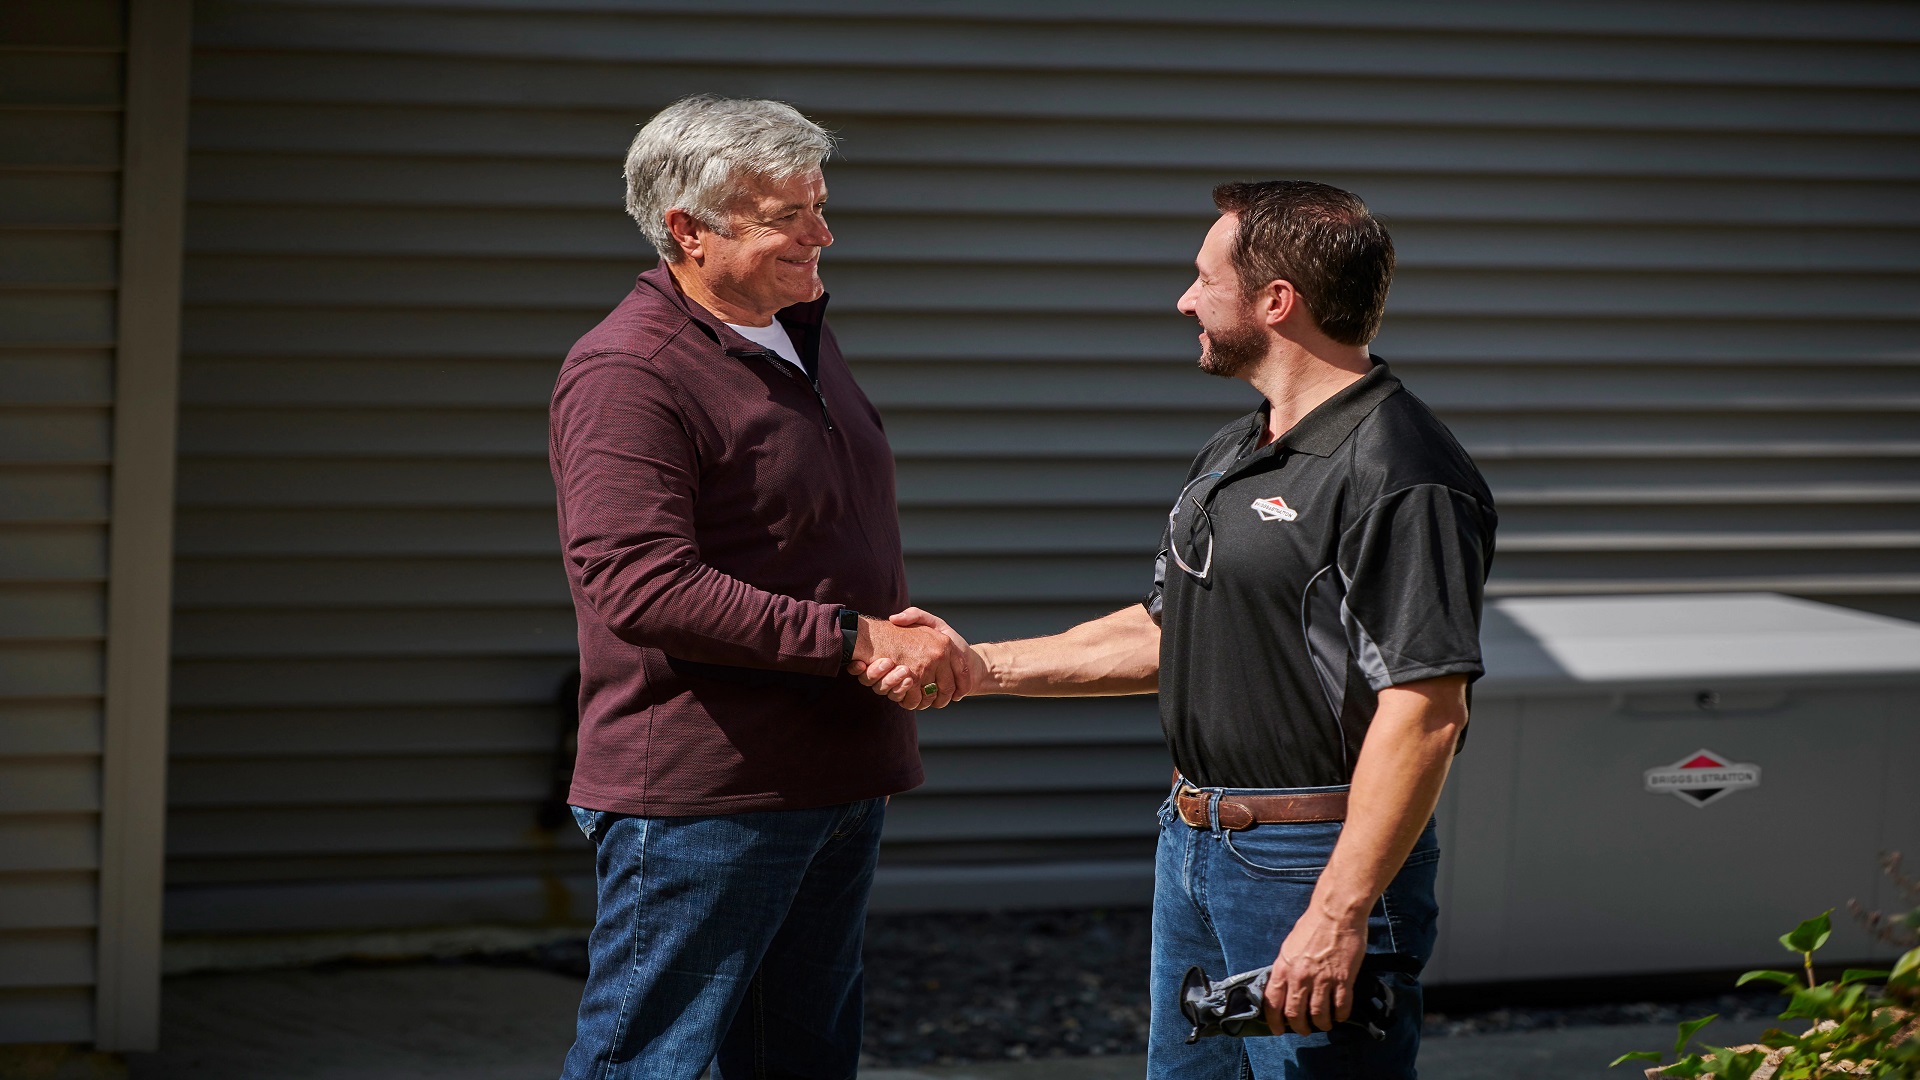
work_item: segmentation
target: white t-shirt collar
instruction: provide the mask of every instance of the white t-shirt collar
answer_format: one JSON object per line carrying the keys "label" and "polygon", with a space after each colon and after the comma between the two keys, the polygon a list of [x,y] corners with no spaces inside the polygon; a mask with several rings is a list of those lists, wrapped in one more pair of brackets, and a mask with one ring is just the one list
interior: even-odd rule
{"label": "white t-shirt collar", "polygon": [[733,330],[752,341],[768,349],[806,375],[806,369],[785,327],[776,319],[766,326],[757,327],[726,323]]}

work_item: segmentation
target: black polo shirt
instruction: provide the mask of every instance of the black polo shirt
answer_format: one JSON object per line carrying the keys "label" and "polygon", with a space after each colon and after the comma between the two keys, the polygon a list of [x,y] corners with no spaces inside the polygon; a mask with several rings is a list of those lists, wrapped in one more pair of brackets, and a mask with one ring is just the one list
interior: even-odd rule
{"label": "black polo shirt", "polygon": [[1268,788],[1347,784],[1383,687],[1452,674],[1482,675],[1478,635],[1484,585],[1493,554],[1496,516],[1490,491],[1470,457],[1436,416],[1377,361],[1370,372],[1312,411],[1271,445],[1257,446],[1269,414],[1267,405],[1219,431],[1198,455],[1168,523],[1146,606],[1162,627],[1159,697],[1163,728],[1176,765],[1190,781],[1205,786]]}

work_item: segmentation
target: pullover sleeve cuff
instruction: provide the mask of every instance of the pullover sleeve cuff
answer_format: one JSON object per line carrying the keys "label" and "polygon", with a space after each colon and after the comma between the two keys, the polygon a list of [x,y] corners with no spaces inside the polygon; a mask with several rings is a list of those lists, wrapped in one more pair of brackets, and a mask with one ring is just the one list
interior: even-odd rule
{"label": "pullover sleeve cuff", "polygon": [[807,660],[806,673],[827,676],[837,676],[846,664],[842,659],[847,644],[841,628],[840,613],[844,609],[841,605],[813,603],[808,605],[811,610],[798,635],[805,644],[798,658]]}

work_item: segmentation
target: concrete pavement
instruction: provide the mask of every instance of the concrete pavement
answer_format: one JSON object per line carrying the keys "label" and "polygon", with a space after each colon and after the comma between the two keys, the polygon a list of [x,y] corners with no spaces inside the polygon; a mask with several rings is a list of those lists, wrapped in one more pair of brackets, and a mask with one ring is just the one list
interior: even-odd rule
{"label": "concrete pavement", "polygon": [[[190,976],[167,981],[162,1052],[129,1058],[131,1080],[533,1080],[554,1077],[570,1040],[580,981],[539,970],[459,964],[416,964]],[[1428,1039],[1419,1067],[1423,1080],[1633,1080],[1626,1068],[1607,1072],[1606,1063],[1624,1050],[1663,1048],[1673,1037],[1669,1026],[1635,1025]],[[863,1071],[869,1080],[1133,1080],[1143,1074],[1141,1057],[1107,1057]],[[1717,1040],[1736,1041],[1756,1035],[1769,1024],[1751,1022],[1710,1029]]]}

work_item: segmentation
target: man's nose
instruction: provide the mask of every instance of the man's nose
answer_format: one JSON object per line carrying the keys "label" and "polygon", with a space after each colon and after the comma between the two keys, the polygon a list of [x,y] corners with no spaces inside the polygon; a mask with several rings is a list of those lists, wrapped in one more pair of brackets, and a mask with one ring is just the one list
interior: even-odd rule
{"label": "man's nose", "polygon": [[811,226],[802,238],[802,242],[810,246],[825,248],[834,242],[834,237],[824,218],[817,216],[812,219]]}

